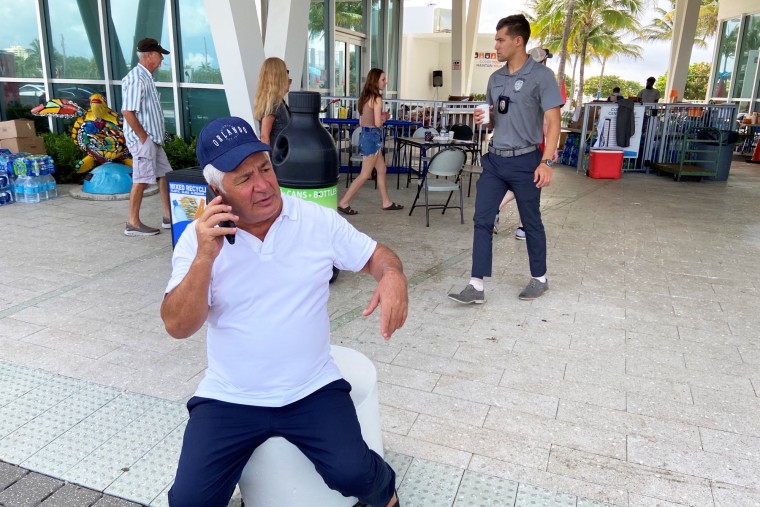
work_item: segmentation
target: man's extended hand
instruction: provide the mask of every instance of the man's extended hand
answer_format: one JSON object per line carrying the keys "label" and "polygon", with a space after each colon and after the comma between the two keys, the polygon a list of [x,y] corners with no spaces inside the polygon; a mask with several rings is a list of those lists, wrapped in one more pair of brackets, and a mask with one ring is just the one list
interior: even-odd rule
{"label": "man's extended hand", "polygon": [[363,312],[363,316],[368,316],[374,312],[378,305],[381,307],[380,320],[380,332],[384,339],[389,340],[394,332],[403,326],[407,316],[408,306],[407,279],[400,270],[393,268],[386,268],[378,282],[377,286],[369,303]]}
{"label": "man's extended hand", "polygon": [[551,184],[553,177],[553,170],[548,166],[545,163],[541,162],[534,172],[534,182],[537,188],[541,188],[549,186]]}

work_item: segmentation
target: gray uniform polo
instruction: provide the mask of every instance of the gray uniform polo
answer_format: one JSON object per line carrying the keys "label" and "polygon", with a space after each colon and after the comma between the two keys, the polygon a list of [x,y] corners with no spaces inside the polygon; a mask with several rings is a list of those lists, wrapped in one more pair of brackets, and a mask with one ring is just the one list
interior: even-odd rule
{"label": "gray uniform polo", "polygon": [[[543,126],[544,112],[564,104],[553,71],[529,57],[523,67],[513,74],[509,74],[507,65],[493,73],[489,78],[487,98],[488,103],[495,106],[492,113],[493,129],[492,145],[498,149],[517,149],[540,145],[543,141]],[[509,97],[508,113],[504,114],[498,112],[499,95]]]}

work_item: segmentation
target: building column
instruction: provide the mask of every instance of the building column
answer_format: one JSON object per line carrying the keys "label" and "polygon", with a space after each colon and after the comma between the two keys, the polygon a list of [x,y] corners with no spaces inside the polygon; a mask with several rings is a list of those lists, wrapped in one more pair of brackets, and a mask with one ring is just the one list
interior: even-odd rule
{"label": "building column", "polygon": [[259,0],[229,0],[220,2],[212,0],[205,0],[205,8],[214,42],[231,115],[241,117],[254,125],[253,106],[260,67],[265,57],[260,25],[256,5]]}
{"label": "building column", "polygon": [[671,90],[676,90],[678,100],[683,99],[691,55],[701,4],[701,0],[676,0],[676,13],[673,25],[673,35],[665,94],[662,99],[665,103],[670,101]]}
{"label": "building column", "polygon": [[264,51],[267,57],[279,57],[286,62],[294,86],[290,89],[295,90],[300,89],[308,40],[308,20],[310,8],[310,0],[278,0],[268,11],[266,26],[266,36],[264,46]]}
{"label": "building column", "polygon": [[465,58],[466,47],[465,32],[466,6],[465,0],[452,0],[452,34],[451,57],[451,95],[463,95],[465,90],[465,67],[466,63]]}
{"label": "building column", "polygon": [[481,0],[469,0],[469,5],[467,9],[466,36],[466,46],[465,55],[462,62],[463,68],[466,72],[465,86],[463,95],[472,93],[472,79],[475,61],[474,58],[474,51],[478,36],[478,30],[481,6]]}

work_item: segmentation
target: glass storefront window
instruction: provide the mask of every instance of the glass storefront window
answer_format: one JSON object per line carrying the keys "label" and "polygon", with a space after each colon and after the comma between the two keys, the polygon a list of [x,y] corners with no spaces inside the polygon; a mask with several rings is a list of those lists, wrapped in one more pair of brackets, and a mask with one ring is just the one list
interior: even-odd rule
{"label": "glass storefront window", "polygon": [[222,84],[222,78],[211,32],[205,12],[204,0],[180,0],[178,5],[179,21],[178,27],[181,51],[180,58],[182,71],[180,77],[180,82]]}
{"label": "glass storefront window", "polygon": [[228,116],[230,114],[225,91],[212,89],[183,88],[181,93],[183,106],[184,136],[189,139],[197,137],[202,129],[207,123],[216,118]]}
{"label": "glass storefront window", "polygon": [[104,79],[101,36],[97,2],[59,2],[46,2],[50,24],[51,70],[52,78],[75,79]]}
{"label": "glass storefront window", "polygon": [[335,70],[335,83],[334,94],[339,97],[346,96],[346,82],[345,78],[346,70],[346,43],[341,41],[335,41],[335,48],[334,60]]}
{"label": "glass storefront window", "polygon": [[[108,19],[110,43],[112,78],[118,80],[122,79],[137,63],[136,46],[138,41],[147,36],[159,40],[162,47],[169,49],[168,13],[166,11],[166,3],[162,0],[142,0],[126,2],[118,0],[108,0]],[[155,80],[161,82],[171,82],[171,64],[174,54],[166,55],[161,66],[154,74]]]}
{"label": "glass storefront window", "polygon": [[746,23],[738,56],[739,56],[736,80],[733,85],[732,98],[751,98],[753,91],[757,85],[757,73],[758,59],[760,56],[760,14],[755,14],[746,17]]}
{"label": "glass storefront window", "polygon": [[731,85],[731,77],[734,67],[738,33],[739,31],[740,21],[738,18],[723,22],[718,51],[718,58],[714,69],[712,97],[719,98],[724,98],[728,96],[728,91]]}
{"label": "glass storefront window", "polygon": [[31,114],[30,110],[39,104],[44,102],[45,98],[44,87],[42,83],[38,83],[0,82],[0,114],[3,119],[10,120],[24,118],[34,120],[37,132],[45,132],[49,131],[48,122],[46,118],[35,116]]}
{"label": "glass storefront window", "polygon": [[11,2],[0,2],[0,20],[3,20],[0,32],[0,77],[42,78],[42,73],[40,45],[38,37],[36,7],[36,0],[15,0]]}
{"label": "glass storefront window", "polygon": [[309,21],[308,23],[309,31],[307,57],[307,71],[306,90],[315,91],[322,93],[328,93],[330,84],[327,61],[327,42],[325,24],[326,23],[325,16],[325,0],[312,0],[310,6]]}
{"label": "glass storefront window", "polygon": [[345,0],[345,1],[335,1],[335,26],[363,33],[365,31],[364,24],[364,0]]}
{"label": "glass storefront window", "polygon": [[[164,86],[158,86],[158,90],[164,116],[165,126],[165,132],[172,134],[176,134],[176,118],[172,88]],[[110,107],[121,115],[122,97],[122,87],[119,85],[114,85],[113,102],[115,103]]]}

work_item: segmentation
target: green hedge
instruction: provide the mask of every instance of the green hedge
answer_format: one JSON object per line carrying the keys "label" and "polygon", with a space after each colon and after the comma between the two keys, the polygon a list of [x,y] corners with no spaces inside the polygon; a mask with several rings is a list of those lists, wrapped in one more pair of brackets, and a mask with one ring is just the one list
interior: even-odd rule
{"label": "green hedge", "polygon": [[76,174],[76,164],[86,155],[72,140],[70,134],[56,133],[45,133],[40,137],[43,137],[47,154],[52,157],[55,165],[56,171],[54,175],[57,183],[74,183],[81,184],[84,180],[84,174]]}

